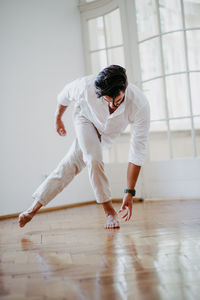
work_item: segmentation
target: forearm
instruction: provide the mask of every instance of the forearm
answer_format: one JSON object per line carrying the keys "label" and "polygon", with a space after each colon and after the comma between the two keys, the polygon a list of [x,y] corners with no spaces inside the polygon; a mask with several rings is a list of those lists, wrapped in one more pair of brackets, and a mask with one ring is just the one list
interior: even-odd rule
{"label": "forearm", "polygon": [[132,189],[132,190],[134,189],[140,172],[141,166],[138,166],[130,162],[128,163],[127,176],[127,187],[128,189]]}
{"label": "forearm", "polygon": [[59,104],[58,103],[55,115],[56,120],[60,120],[65,111],[67,107],[68,106],[64,106]]}

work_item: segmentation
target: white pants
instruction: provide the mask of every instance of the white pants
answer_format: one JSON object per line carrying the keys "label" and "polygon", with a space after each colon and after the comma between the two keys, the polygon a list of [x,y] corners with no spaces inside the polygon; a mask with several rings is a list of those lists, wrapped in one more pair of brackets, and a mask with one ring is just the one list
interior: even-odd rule
{"label": "white pants", "polygon": [[87,119],[79,114],[77,114],[73,117],[75,117],[74,122],[76,134],[76,138],[68,152],[60,162],[55,170],[53,170],[47,178],[42,183],[33,194],[32,197],[36,200],[40,202],[44,207],[73,180],[73,178],[87,165],[88,170],[89,174],[89,179],[94,192],[97,203],[103,203],[111,200],[111,194],[109,186],[108,180],[104,172],[104,164],[102,158],[102,151],[100,139],[97,131],[93,124]]}

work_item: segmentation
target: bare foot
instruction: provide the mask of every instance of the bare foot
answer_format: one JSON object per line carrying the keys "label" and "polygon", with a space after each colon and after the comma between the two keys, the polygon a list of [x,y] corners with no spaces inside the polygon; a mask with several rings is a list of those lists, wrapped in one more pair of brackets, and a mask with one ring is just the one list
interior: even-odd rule
{"label": "bare foot", "polygon": [[18,223],[20,227],[24,227],[27,222],[31,221],[31,220],[36,213],[42,206],[42,205],[39,201],[35,200],[34,200],[30,207],[25,211],[20,214],[19,216]]}
{"label": "bare foot", "polygon": [[102,203],[107,219],[107,221],[104,227],[105,228],[107,229],[120,228],[119,221],[117,219],[117,214],[115,210],[112,205],[112,200],[110,200],[110,201]]}
{"label": "bare foot", "polygon": [[117,220],[117,216],[116,212],[113,216],[113,214],[110,214],[106,215],[107,219],[107,222],[105,226],[103,227],[106,229],[120,228],[119,221]]}
{"label": "bare foot", "polygon": [[31,220],[35,214],[34,212],[25,212],[27,211],[23,212],[19,215],[18,223],[20,227],[24,227],[27,222],[28,224],[29,220],[30,222]]}

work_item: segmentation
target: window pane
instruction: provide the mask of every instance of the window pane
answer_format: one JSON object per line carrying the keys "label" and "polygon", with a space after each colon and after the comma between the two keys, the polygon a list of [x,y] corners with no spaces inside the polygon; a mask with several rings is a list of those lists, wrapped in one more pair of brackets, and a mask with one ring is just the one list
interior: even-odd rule
{"label": "window pane", "polygon": [[200,98],[199,94],[200,76],[200,71],[199,73],[195,72],[196,73],[190,73],[190,80],[191,90],[192,102],[193,114],[195,115],[200,114]]}
{"label": "window pane", "polygon": [[142,0],[137,0],[135,1],[136,7],[136,13],[138,30],[138,34],[139,40],[142,40],[152,36],[158,34],[158,30],[157,17],[155,0],[146,0],[140,1]]}
{"label": "window pane", "polygon": [[94,74],[100,72],[101,70],[102,69],[106,67],[107,66],[107,62],[106,51],[104,50],[100,51],[92,53],[91,54],[91,59],[92,71]]}
{"label": "window pane", "polygon": [[189,116],[190,114],[188,95],[187,82],[186,75],[182,74],[178,75],[170,76],[166,77],[167,97],[168,103],[169,117],[174,117]]}
{"label": "window pane", "polygon": [[142,80],[146,80],[161,75],[161,64],[160,51],[159,38],[155,38],[153,39],[148,41],[142,42],[139,46],[140,58],[142,73]]}
{"label": "window pane", "polygon": [[119,65],[123,67],[125,67],[124,54],[124,52],[123,47],[116,47],[118,48],[109,49],[108,52],[108,64],[115,64]]}
{"label": "window pane", "polygon": [[117,9],[112,12],[106,15],[105,16],[105,23],[107,42],[107,47],[115,46],[120,45],[123,43],[122,36],[121,24],[120,13],[119,9]]}
{"label": "window pane", "polygon": [[173,33],[167,34],[162,37],[163,41],[163,52],[165,69],[165,73],[171,73],[185,71],[186,69],[185,57],[183,33],[181,32],[175,32],[177,33]]}
{"label": "window pane", "polygon": [[200,26],[200,0],[183,0],[184,4],[185,22],[186,28],[196,27]]}
{"label": "window pane", "polygon": [[200,156],[200,117],[195,117],[194,120],[194,126],[195,130],[196,142],[197,151],[197,155]]}
{"label": "window pane", "polygon": [[96,50],[100,49],[105,48],[105,41],[104,32],[103,17],[97,17],[99,18],[89,20],[88,22],[89,36],[89,49],[92,50]]}
{"label": "window pane", "polygon": [[174,30],[181,29],[182,28],[181,9],[180,0],[159,0],[159,5],[160,15],[161,21],[160,19],[161,24],[161,28],[162,32],[166,32]]}
{"label": "window pane", "polygon": [[171,120],[170,122],[171,138],[172,144],[173,158],[190,157],[193,155],[193,147],[191,131],[191,119],[183,119],[181,120]]}
{"label": "window pane", "polygon": [[151,122],[150,131],[151,132],[163,132],[163,131],[167,132],[167,126],[166,121],[157,121],[155,122]]}
{"label": "window pane", "polygon": [[166,122],[154,122],[152,123],[151,124],[149,138],[149,150],[150,160],[165,160],[169,159],[169,153],[168,138],[167,127]]}
{"label": "window pane", "polygon": [[158,79],[144,83],[143,84],[143,90],[148,100],[149,100],[151,112],[151,120],[155,120],[162,119],[166,118],[165,109],[164,97],[163,86],[163,79]]}
{"label": "window pane", "polygon": [[200,70],[200,30],[192,30],[187,32],[188,49],[189,63],[189,69],[192,70]]}

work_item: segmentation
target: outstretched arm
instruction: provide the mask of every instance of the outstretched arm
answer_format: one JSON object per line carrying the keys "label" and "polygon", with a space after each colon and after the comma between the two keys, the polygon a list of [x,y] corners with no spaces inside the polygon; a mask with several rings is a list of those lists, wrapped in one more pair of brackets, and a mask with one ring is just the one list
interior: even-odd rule
{"label": "outstretched arm", "polygon": [[[129,155],[129,161],[127,173],[127,189],[134,190],[140,171],[141,167],[144,163],[145,156],[147,151],[147,145],[148,135],[150,123],[150,109],[147,101],[146,104],[137,112],[135,116],[135,120],[132,127],[131,136],[130,150]],[[132,194],[126,193],[123,198],[123,202],[121,207],[119,211],[127,210],[126,214],[122,217],[127,221],[130,220],[132,213]]]}
{"label": "outstretched arm", "polygon": [[64,106],[60,104],[58,104],[57,107],[55,115],[55,123],[56,129],[59,135],[61,136],[65,136],[66,134],[65,126],[64,125],[61,119],[61,118],[65,111],[67,107],[68,106]]}
{"label": "outstretched arm", "polygon": [[[129,161],[127,172],[127,189],[135,190],[134,189],[140,172],[141,166],[136,165],[130,162]],[[131,220],[130,219],[132,215],[132,202],[133,204],[132,196],[133,198],[132,194],[128,193],[125,193],[123,198],[123,202],[121,207],[118,213],[123,212],[121,211],[126,210],[126,212],[124,216],[122,216],[122,218],[126,218],[125,221]]]}

